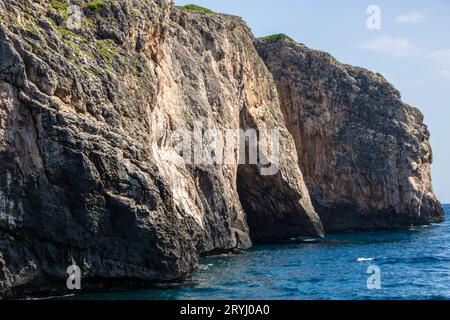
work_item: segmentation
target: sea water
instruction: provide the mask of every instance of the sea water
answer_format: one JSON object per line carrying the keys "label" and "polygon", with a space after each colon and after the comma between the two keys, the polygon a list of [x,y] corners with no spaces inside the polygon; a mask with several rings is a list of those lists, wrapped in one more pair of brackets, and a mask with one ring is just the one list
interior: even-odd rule
{"label": "sea water", "polygon": [[[181,284],[163,285],[147,290],[86,295],[77,297],[83,299],[345,299],[450,299],[450,221],[440,224],[400,231],[332,234],[320,242],[311,242],[256,246],[252,249],[237,255],[214,257],[203,259],[199,270],[192,275],[190,279]],[[369,278],[376,276],[379,281],[379,289],[374,289]],[[446,215],[450,218],[450,205],[445,205]],[[379,270],[375,275],[372,270]]]}

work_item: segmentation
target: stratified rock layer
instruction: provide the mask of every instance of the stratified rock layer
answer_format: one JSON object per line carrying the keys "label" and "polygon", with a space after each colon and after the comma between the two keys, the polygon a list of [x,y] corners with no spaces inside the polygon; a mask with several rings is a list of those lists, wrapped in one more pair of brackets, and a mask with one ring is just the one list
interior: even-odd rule
{"label": "stratified rock layer", "polygon": [[[65,291],[67,266],[75,263],[81,268],[84,280],[126,279],[157,281],[182,278],[196,267],[199,254],[251,247],[251,239],[258,241],[279,240],[304,235],[323,236],[320,220],[313,208],[298,165],[294,141],[284,124],[274,81],[255,49],[251,32],[238,17],[177,10],[167,1],[117,1],[84,6],[81,30],[68,31],[66,10],[54,1],[0,0],[0,297],[54,288]],[[192,130],[197,123],[208,129],[278,129],[281,135],[281,160],[276,176],[260,176],[261,166],[237,164],[236,160],[227,165],[188,165],[181,157],[170,134],[181,128]]]}
{"label": "stratified rock layer", "polygon": [[420,111],[403,103],[398,91],[381,76],[364,69],[342,64],[326,53],[313,50],[283,38],[270,41],[258,41],[257,47],[261,56],[272,73],[278,88],[282,108],[287,126],[295,139],[300,165],[316,209],[320,216],[326,231],[366,229],[398,228],[444,221],[443,211],[432,190],[430,167],[432,160],[428,131]]}

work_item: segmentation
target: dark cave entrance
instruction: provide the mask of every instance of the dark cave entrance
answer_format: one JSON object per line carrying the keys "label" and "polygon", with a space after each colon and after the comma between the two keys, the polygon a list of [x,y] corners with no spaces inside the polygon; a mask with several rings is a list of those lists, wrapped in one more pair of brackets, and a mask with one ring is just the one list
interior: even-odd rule
{"label": "dark cave entrance", "polygon": [[257,163],[259,159],[258,140],[259,138],[257,130],[247,136],[247,129],[251,129],[258,128],[253,118],[245,107],[241,111],[240,117],[241,125],[246,132],[244,137],[239,136],[239,153],[244,148],[244,159],[239,159],[236,184],[240,202],[245,214],[251,240],[255,243],[270,242],[277,238],[277,232],[274,227],[277,219],[272,213],[272,209],[270,193],[274,188],[270,181],[275,177],[262,176],[258,169]]}
{"label": "dark cave entrance", "polygon": [[237,189],[240,202],[245,213],[250,234],[251,240],[255,243],[264,243],[283,242],[290,241],[294,238],[307,237],[320,237],[322,233],[319,226],[315,225],[313,221],[308,215],[301,203],[301,196],[295,188],[290,187],[280,174],[272,176],[261,176],[256,165],[239,165],[237,175]]}
{"label": "dark cave entrance", "polygon": [[255,165],[250,165],[246,164],[244,165],[239,165],[237,175],[237,188],[240,202],[245,213],[250,233],[251,240],[256,243],[266,241],[268,240],[266,236],[270,231],[269,225],[265,215],[264,201],[261,201],[260,196],[260,181],[257,180],[258,171]]}
{"label": "dark cave entrance", "polygon": [[[278,171],[268,175],[263,175],[260,160],[265,156],[257,153],[257,159],[249,157],[249,151],[255,152],[258,148],[259,132],[252,136],[239,141],[239,150],[245,147],[245,159],[240,159],[237,172],[237,189],[240,202],[245,213],[251,239],[254,243],[275,242],[281,242],[302,236],[318,236],[321,232],[308,215],[308,208],[304,207],[302,191],[295,181],[295,175],[292,179],[285,177],[290,173]],[[259,127],[245,106],[241,110],[240,117],[241,127],[245,130],[253,128],[257,131]]]}

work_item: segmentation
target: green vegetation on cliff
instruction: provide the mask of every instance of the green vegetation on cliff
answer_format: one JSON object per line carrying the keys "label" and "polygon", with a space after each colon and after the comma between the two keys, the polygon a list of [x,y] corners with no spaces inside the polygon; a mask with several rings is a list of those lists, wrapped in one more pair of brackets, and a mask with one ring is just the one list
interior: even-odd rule
{"label": "green vegetation on cliff", "polygon": [[186,10],[191,11],[199,11],[210,14],[214,13],[213,11],[203,7],[197,5],[191,4],[189,5],[181,6],[177,6],[177,8]]}
{"label": "green vegetation on cliff", "polygon": [[285,34],[273,34],[275,35],[271,35],[259,38],[261,41],[270,42],[274,42],[279,40],[280,39],[285,39],[291,42],[294,42],[294,40],[290,37]]}
{"label": "green vegetation on cliff", "polygon": [[57,10],[66,10],[69,6],[69,4],[61,1],[59,0],[52,0],[50,4],[52,8],[56,9]]}
{"label": "green vegetation on cliff", "polygon": [[105,5],[105,1],[103,0],[96,0],[98,1],[93,1],[86,4],[86,7],[93,10],[97,11],[99,10],[101,6]]}

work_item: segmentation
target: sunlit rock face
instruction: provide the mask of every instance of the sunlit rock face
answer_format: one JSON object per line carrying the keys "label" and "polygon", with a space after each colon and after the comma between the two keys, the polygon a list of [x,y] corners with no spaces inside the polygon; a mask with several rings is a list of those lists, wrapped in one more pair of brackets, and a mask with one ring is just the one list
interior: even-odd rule
{"label": "sunlit rock face", "polygon": [[[189,167],[192,176],[214,202],[208,200],[200,211],[207,218],[223,215],[231,219],[230,227],[241,231],[237,236],[236,240],[248,242],[246,224],[249,224],[250,238],[255,241],[270,241],[284,240],[301,235],[321,236],[323,232],[320,220],[314,210],[300,170],[297,164],[297,156],[293,139],[285,126],[275,85],[271,76],[255,49],[253,34],[239,17],[176,10],[170,15],[169,34],[165,42],[162,72],[164,84],[161,94],[161,109],[169,116],[171,128],[192,128],[200,123],[203,128],[216,128],[221,132],[231,129],[277,130],[279,134],[279,149],[276,169],[270,174],[263,174],[261,166],[250,165],[248,160],[239,166],[237,153],[230,164],[206,168],[199,166]],[[193,184],[189,182],[181,193],[186,193],[193,189]],[[206,226],[217,228],[216,222],[206,222]],[[215,250],[210,245],[205,251]],[[226,239],[234,239],[231,233]],[[192,204],[186,208],[194,208]],[[218,215],[217,208],[222,212]],[[211,212],[205,215],[205,210]]]}
{"label": "sunlit rock face", "polygon": [[315,207],[324,225],[325,231],[335,231],[357,229],[378,229],[406,227],[444,221],[443,211],[432,190],[430,168],[432,157],[428,131],[420,111],[403,103],[399,92],[380,75],[361,68],[342,64],[327,53],[312,50],[301,44],[280,38],[269,41],[259,41],[256,48],[272,73],[277,86],[281,104],[287,127],[295,139],[300,167],[303,173]]}
{"label": "sunlit rock face", "polygon": [[[50,1],[0,0],[0,296],[66,290],[67,266],[77,263],[87,286],[114,280],[160,281],[180,279],[196,268],[199,255],[251,247],[252,241],[276,241],[301,236],[323,236],[322,224],[313,207],[298,164],[294,140],[285,125],[274,80],[256,51],[252,34],[240,18],[175,9],[169,1],[118,1],[80,6],[83,20],[76,30],[68,30],[66,7]],[[273,175],[262,175],[263,166],[248,163],[238,164],[236,148],[229,164],[188,164],[180,155],[172,134],[179,129],[193,130],[196,124],[208,129],[277,129],[280,134],[280,157]],[[82,1],[70,1],[75,6]]]}

